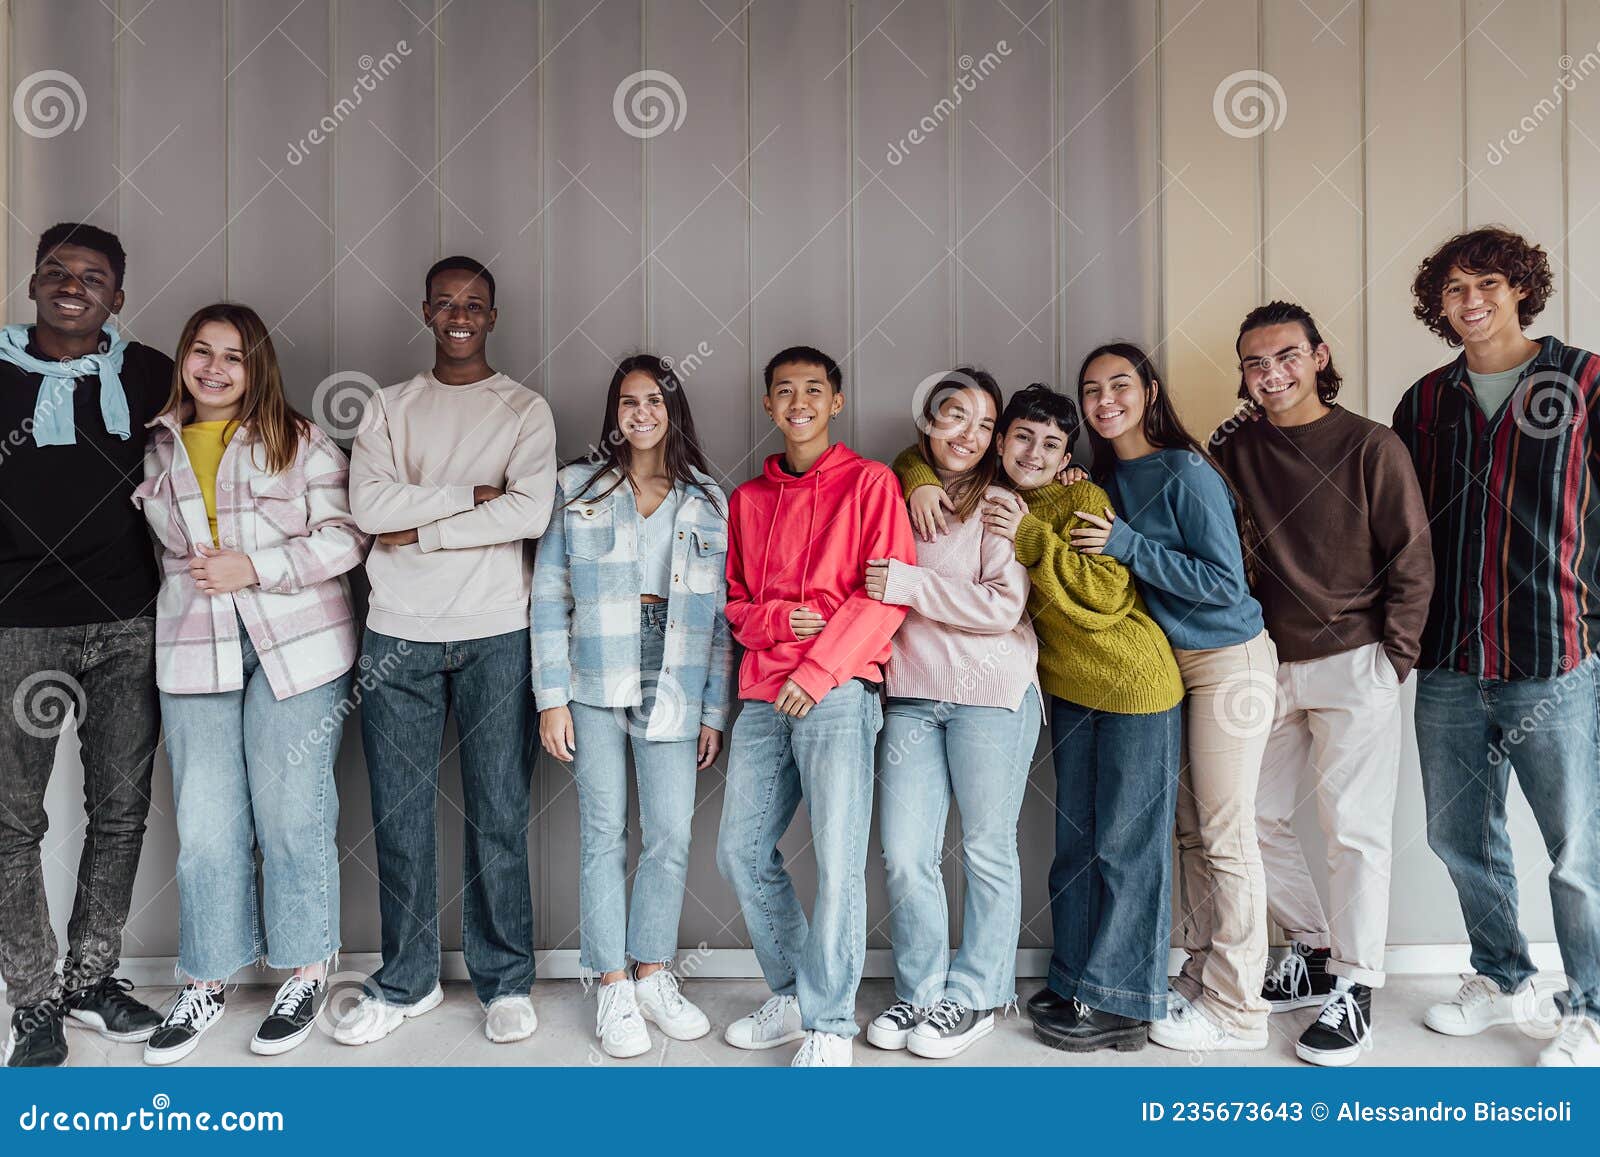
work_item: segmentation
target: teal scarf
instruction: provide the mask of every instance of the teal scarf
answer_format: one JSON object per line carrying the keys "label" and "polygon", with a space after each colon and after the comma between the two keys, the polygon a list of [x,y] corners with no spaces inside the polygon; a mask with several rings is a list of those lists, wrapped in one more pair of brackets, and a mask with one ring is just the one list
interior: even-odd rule
{"label": "teal scarf", "polygon": [[74,445],[76,440],[73,406],[73,390],[76,379],[97,373],[100,383],[100,408],[106,431],[125,441],[131,436],[130,414],[125,391],[120,378],[127,341],[114,326],[107,325],[103,331],[110,339],[106,350],[71,359],[51,360],[37,358],[28,352],[29,326],[14,324],[0,329],[0,361],[8,362],[27,372],[41,375],[42,379],[34,410],[32,435],[37,446]]}

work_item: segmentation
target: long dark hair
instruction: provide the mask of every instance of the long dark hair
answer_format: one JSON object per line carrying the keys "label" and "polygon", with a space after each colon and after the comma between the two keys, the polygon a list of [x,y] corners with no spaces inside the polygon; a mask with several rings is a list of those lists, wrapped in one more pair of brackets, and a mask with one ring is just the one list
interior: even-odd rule
{"label": "long dark hair", "polygon": [[[999,471],[998,445],[1000,432],[999,419],[1004,407],[1003,395],[995,378],[988,372],[968,365],[951,371],[928,392],[922,403],[917,444],[922,457],[931,467],[934,463],[930,431],[938,427],[940,409],[944,402],[966,391],[976,389],[989,397],[994,405],[995,421],[988,446],[976,464],[944,486],[954,506],[957,519],[964,522],[977,508],[989,486],[995,482]],[[969,420],[976,426],[979,417],[973,414]]]}
{"label": "long dark hair", "polygon": [[683,384],[668,361],[652,354],[637,354],[622,359],[616,368],[607,391],[600,441],[581,461],[591,462],[596,468],[580,489],[568,499],[568,504],[582,498],[608,470],[616,469],[619,475],[603,492],[593,495],[590,500],[604,499],[631,476],[632,446],[621,430],[618,415],[622,383],[632,373],[644,373],[652,377],[662,394],[667,416],[664,455],[665,472],[675,485],[699,489],[721,516],[726,517],[726,512],[714,494],[704,486],[695,472],[710,475],[709,465],[699,445],[692,414]]}
{"label": "long dark hair", "polygon": [[[1120,357],[1131,364],[1144,390],[1145,406],[1141,426],[1145,438],[1158,449],[1181,449],[1192,453],[1208,464],[1222,480],[1233,500],[1235,521],[1240,541],[1247,583],[1253,587],[1256,576],[1256,556],[1260,535],[1243,495],[1211,456],[1182,423],[1171,401],[1171,393],[1162,380],[1151,359],[1139,346],[1124,342],[1112,342],[1097,347],[1084,358],[1078,374],[1078,399],[1082,408],[1083,387],[1088,368],[1096,359],[1106,356]],[[1085,411],[1084,426],[1091,444],[1091,475],[1103,484],[1109,481],[1118,463],[1113,444],[1095,430]]]}

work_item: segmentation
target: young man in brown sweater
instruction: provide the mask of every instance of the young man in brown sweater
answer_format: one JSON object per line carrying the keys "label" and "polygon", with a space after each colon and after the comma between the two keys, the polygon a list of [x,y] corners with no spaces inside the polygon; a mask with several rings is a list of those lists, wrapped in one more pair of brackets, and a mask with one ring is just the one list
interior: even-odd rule
{"label": "young man in brown sweater", "polygon": [[[1371,989],[1383,985],[1394,805],[1401,750],[1400,686],[1417,660],[1434,582],[1426,511],[1412,462],[1403,444],[1389,429],[1336,405],[1341,379],[1311,316],[1298,305],[1275,301],[1248,314],[1235,343],[1242,375],[1239,395],[1255,410],[1213,434],[1212,452],[1249,503],[1261,533],[1255,592],[1279,655],[1277,718],[1263,762],[1256,810],[1270,915],[1291,937],[1291,950],[1267,979],[1264,994],[1276,1013],[1320,1003],[1321,1010],[1297,1043],[1297,1055],[1315,1064],[1349,1064],[1371,1043]],[[1314,794],[1327,848],[1331,913],[1321,904],[1292,824],[1295,802],[1307,792]]]}

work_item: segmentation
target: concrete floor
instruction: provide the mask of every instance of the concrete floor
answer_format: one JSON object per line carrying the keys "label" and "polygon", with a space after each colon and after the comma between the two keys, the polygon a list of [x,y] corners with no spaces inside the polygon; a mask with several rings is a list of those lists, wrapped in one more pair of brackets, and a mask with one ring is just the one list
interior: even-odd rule
{"label": "concrete floor", "polygon": [[[693,1042],[670,1041],[651,1025],[653,1048],[641,1057],[619,1062],[602,1054],[593,1035],[595,1000],[575,981],[541,981],[533,993],[540,1024],[531,1040],[509,1045],[494,1045],[483,1037],[481,1009],[466,983],[446,984],[446,1001],[436,1010],[403,1026],[384,1041],[358,1049],[339,1045],[319,1028],[299,1049],[278,1058],[260,1058],[248,1053],[248,1042],[274,991],[266,987],[240,987],[229,993],[227,1013],[183,1064],[214,1066],[258,1064],[312,1066],[666,1065],[695,1066],[786,1065],[797,1045],[756,1053],[737,1050],[723,1043],[722,1031],[730,1021],[753,1010],[769,993],[759,980],[707,980],[687,982],[683,991],[703,1008],[714,1025],[710,1035]],[[1532,1063],[1545,1042],[1512,1026],[1498,1027],[1470,1040],[1445,1037],[1425,1029],[1420,1021],[1427,1004],[1452,996],[1459,981],[1455,976],[1406,976],[1393,979],[1378,995],[1374,1015],[1376,1046],[1365,1064],[1411,1066],[1524,1066]],[[951,1062],[928,1061],[903,1052],[878,1051],[859,1036],[853,1053],[856,1065],[1155,1066],[1237,1065],[1301,1066],[1293,1051],[1294,1039],[1316,1014],[1313,1008],[1272,1018],[1273,1041],[1268,1050],[1203,1058],[1150,1045],[1135,1053],[1064,1054],[1035,1042],[1025,1015],[1007,1016],[990,1036]],[[141,1065],[141,1045],[110,1043],[91,1031],[69,1029],[70,1065]],[[858,1001],[858,1021],[863,1025],[893,999],[888,980],[863,981]],[[164,1008],[175,992],[172,988],[139,989],[140,999]],[[1018,984],[1024,998],[1039,986],[1026,979]]]}

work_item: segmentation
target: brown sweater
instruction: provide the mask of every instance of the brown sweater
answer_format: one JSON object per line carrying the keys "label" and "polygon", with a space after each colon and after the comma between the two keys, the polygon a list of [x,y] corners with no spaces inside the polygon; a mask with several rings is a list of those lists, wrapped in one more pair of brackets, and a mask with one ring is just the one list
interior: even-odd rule
{"label": "brown sweater", "polygon": [[1281,660],[1296,661],[1320,658],[1380,640],[1402,680],[1416,664],[1432,591],[1434,571],[1427,516],[1412,462],[1401,441],[1387,428],[1335,405],[1327,416],[1298,427],[1278,428],[1263,418],[1212,436],[1214,457],[1244,495],[1261,533],[1255,592]]}

